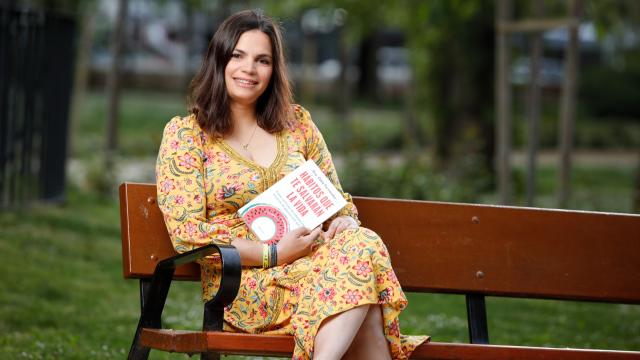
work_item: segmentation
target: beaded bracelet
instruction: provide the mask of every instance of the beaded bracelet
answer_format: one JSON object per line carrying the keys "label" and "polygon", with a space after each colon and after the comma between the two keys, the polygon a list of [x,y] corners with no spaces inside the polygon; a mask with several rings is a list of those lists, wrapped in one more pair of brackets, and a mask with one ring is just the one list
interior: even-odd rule
{"label": "beaded bracelet", "polygon": [[277,246],[275,245],[270,245],[270,250],[269,267],[272,267],[277,266]]}
{"label": "beaded bracelet", "polygon": [[269,245],[265,244],[263,244],[262,259],[262,267],[265,269],[269,268],[270,262],[270,249]]}

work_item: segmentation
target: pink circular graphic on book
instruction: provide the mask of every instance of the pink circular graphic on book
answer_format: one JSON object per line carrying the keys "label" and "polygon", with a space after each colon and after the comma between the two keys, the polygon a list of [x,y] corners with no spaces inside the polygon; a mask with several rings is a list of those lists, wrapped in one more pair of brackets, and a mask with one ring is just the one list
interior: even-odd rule
{"label": "pink circular graphic on book", "polygon": [[276,244],[288,231],[288,223],[284,215],[276,207],[265,205],[257,205],[250,208],[243,216],[247,224],[258,237],[268,244]]}

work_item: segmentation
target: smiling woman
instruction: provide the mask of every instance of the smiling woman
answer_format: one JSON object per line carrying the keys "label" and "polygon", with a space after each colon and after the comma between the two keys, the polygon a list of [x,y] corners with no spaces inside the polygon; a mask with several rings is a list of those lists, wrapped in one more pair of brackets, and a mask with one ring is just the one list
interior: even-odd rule
{"label": "smiling woman", "polygon": [[[399,331],[398,316],[408,303],[391,266],[389,255],[380,237],[372,231],[359,226],[356,209],[349,194],[343,191],[323,137],[304,108],[291,104],[291,92],[286,73],[280,29],[270,18],[253,11],[243,11],[229,17],[216,32],[210,44],[201,68],[192,81],[189,98],[191,114],[185,117],[174,117],[165,128],[157,162],[158,202],[176,252],[183,252],[212,243],[233,245],[237,249],[244,267],[238,296],[225,310],[225,331],[295,335],[294,359],[382,358],[406,359],[416,346],[428,339],[423,336],[402,336]],[[250,231],[236,211],[307,160],[313,160],[345,198],[347,205],[321,227],[314,229],[292,229],[276,244],[261,243]],[[208,258],[201,262],[203,297],[207,301],[216,293],[220,275],[220,258]]]}

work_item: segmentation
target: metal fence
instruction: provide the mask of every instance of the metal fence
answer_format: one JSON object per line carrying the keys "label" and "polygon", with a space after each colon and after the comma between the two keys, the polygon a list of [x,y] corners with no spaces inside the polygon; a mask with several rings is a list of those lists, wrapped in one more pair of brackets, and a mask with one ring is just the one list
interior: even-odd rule
{"label": "metal fence", "polygon": [[22,206],[36,200],[61,201],[64,197],[68,123],[74,63],[76,26],[73,18],[43,11],[0,6],[0,208]]}

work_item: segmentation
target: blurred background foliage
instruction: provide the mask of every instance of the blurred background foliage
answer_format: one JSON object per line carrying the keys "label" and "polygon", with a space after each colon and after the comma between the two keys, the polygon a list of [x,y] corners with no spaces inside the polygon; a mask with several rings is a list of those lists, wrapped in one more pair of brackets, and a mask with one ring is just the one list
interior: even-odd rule
{"label": "blurred background foliage", "polygon": [[[360,0],[205,1],[201,0],[23,0],[10,2],[24,11],[47,12],[73,19],[76,25],[74,66],[64,198],[56,205],[25,201],[0,211],[0,309],[0,353],[4,358],[47,359],[123,358],[137,320],[137,283],[123,281],[120,274],[119,228],[115,186],[123,181],[153,182],[155,158],[165,124],[173,115],[186,115],[186,88],[215,29],[226,16],[243,8],[260,8],[281,21],[285,32],[290,73],[297,101],[310,110],[331,149],[345,189],[356,195],[496,204],[498,200],[495,181],[495,1],[472,0],[403,0],[376,3]],[[570,209],[639,213],[640,163],[640,3],[633,0],[584,0],[580,31],[580,59]],[[640,350],[640,310],[637,306],[503,299],[488,299],[492,342],[531,345],[594,347]],[[566,32],[555,30],[544,33],[543,82],[535,207],[555,207],[557,190],[559,106]],[[526,108],[530,38],[526,35],[510,36],[512,62],[510,68],[513,96],[513,205],[525,204]],[[403,316],[403,327],[407,333],[430,333],[439,341],[466,341],[463,298],[456,296],[412,295],[410,308]],[[178,284],[169,298],[166,326],[178,328],[199,328],[200,319],[198,284]],[[115,28],[119,3],[129,4],[123,27],[120,90],[115,107],[108,79],[112,68]],[[566,1],[548,0],[544,4],[547,17],[566,17]],[[107,154],[109,112],[116,113],[115,152]],[[514,2],[514,17],[528,18],[533,0],[518,0]],[[180,358],[184,356],[155,354],[153,358]],[[110,155],[113,168],[109,170],[105,160]]]}
{"label": "blurred background foliage", "polygon": [[[495,203],[495,25],[495,2],[474,1],[396,1],[372,6],[357,0],[212,1],[128,0],[123,42],[121,87],[125,93],[134,89],[141,97],[140,104],[128,95],[121,96],[127,106],[116,107],[115,113],[133,111],[133,121],[124,116],[113,121],[109,116],[110,101],[105,108],[95,103],[105,94],[110,95],[108,76],[113,65],[112,47],[118,1],[22,0],[24,7],[45,8],[72,14],[78,21],[76,77],[73,98],[70,158],[103,157],[105,142],[118,142],[115,155],[125,161],[131,157],[153,157],[159,142],[158,130],[171,114],[185,114],[184,99],[186,88],[217,25],[231,13],[243,8],[260,8],[280,20],[285,30],[290,70],[297,101],[309,108],[323,131],[340,164],[348,164],[341,172],[352,193],[360,195],[382,195],[431,200],[430,193],[466,194],[458,198],[436,199]],[[577,164],[588,162],[591,152],[613,153],[611,165],[624,152],[625,164],[637,162],[640,143],[640,108],[637,101],[640,84],[638,32],[640,8],[635,1],[584,0],[580,29],[580,69],[575,141]],[[561,29],[544,32],[540,137],[540,166],[553,165],[553,155],[558,145],[559,109],[566,31]],[[511,84],[514,94],[513,149],[515,190],[520,189],[518,170],[527,144],[526,105],[530,35],[511,35]],[[566,1],[544,1],[545,16],[552,18],[566,17]],[[463,189],[420,189],[423,177],[443,177],[442,184]],[[144,102],[154,96],[165,99],[160,106],[171,110],[155,118]],[[530,18],[532,1],[514,1],[514,18]],[[389,169],[396,177],[395,192],[376,193]],[[104,139],[105,118],[120,124],[114,139]],[[112,179],[95,187],[106,190],[118,179],[118,174],[98,174],[92,177]],[[593,210],[634,211],[632,202],[625,207]],[[80,114],[91,105],[99,107],[87,117]],[[536,200],[536,206],[550,206],[554,203]],[[513,204],[521,204],[521,194],[516,192]],[[77,134],[77,130],[93,131],[93,135]],[[379,162],[379,158],[394,158],[393,162]],[[633,193],[633,175],[629,187]]]}

